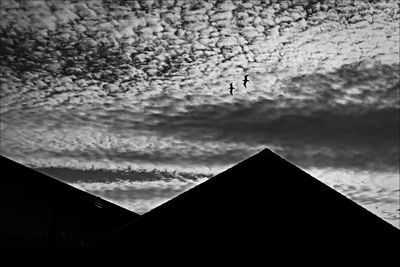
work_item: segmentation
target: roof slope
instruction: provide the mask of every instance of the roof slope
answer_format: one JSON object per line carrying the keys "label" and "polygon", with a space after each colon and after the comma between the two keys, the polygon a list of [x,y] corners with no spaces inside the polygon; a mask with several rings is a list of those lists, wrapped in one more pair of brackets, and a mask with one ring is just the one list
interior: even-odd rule
{"label": "roof slope", "polygon": [[13,161],[0,155],[1,176],[0,183],[0,246],[73,246],[90,245],[93,241],[131,221],[137,219],[139,215],[99,198]]}
{"label": "roof slope", "polygon": [[371,245],[371,240],[377,246],[399,237],[399,230],[357,204],[267,149],[259,153],[143,215],[137,220],[100,240],[98,244],[106,246],[131,246],[132,242],[151,245],[168,242],[175,240],[182,245],[190,247],[205,243],[207,247],[237,247],[256,246],[253,244],[267,244],[273,244],[275,248],[291,246],[304,249],[305,242],[312,244],[310,248],[329,245],[336,241],[346,244],[345,240],[359,248]]}

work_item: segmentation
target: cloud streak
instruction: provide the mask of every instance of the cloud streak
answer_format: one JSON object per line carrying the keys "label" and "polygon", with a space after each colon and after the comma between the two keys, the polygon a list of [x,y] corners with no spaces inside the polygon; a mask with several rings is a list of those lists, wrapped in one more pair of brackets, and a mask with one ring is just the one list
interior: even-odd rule
{"label": "cloud streak", "polygon": [[361,105],[338,105],[333,108],[327,109],[300,107],[275,108],[276,103],[265,100],[254,103],[230,104],[216,106],[210,105],[192,107],[189,113],[165,114],[149,114],[139,121],[129,116],[124,116],[124,111],[119,111],[101,114],[92,113],[93,120],[88,119],[88,115],[80,115],[72,111],[67,115],[53,113],[54,118],[45,113],[40,114],[19,114],[3,124],[1,150],[6,155],[36,160],[42,156],[47,160],[51,158],[75,158],[92,162],[111,159],[117,162],[130,161],[140,163],[213,166],[234,164],[267,146],[291,160],[305,167],[314,166],[332,166],[363,169],[398,169],[398,159],[399,113],[397,108],[370,109]]}
{"label": "cloud streak", "polygon": [[70,185],[89,192],[96,195],[100,195],[104,198],[109,200],[117,204],[132,210],[140,214],[142,214],[156,207],[187,190],[204,181],[204,179],[195,181],[189,180],[185,181],[174,179],[167,182],[163,181],[144,182],[132,181],[109,181],[105,183],[93,182],[85,183],[81,182],[77,183],[73,183]]}

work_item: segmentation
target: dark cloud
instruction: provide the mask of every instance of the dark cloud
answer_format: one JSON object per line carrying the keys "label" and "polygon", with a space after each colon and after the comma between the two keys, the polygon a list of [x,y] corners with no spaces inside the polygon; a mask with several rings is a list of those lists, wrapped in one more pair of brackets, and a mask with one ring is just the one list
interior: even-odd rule
{"label": "dark cloud", "polygon": [[[91,160],[111,159],[115,162],[131,161],[138,163],[156,163],[204,165],[230,165],[242,160],[264,147],[269,147],[292,161],[305,167],[316,166],[325,166],[367,169],[398,168],[399,156],[399,108],[366,109],[362,106],[338,106],[334,109],[290,108],[283,109],[267,108],[269,101],[260,101],[256,103],[241,105],[197,106],[192,112],[197,115],[189,116],[185,114],[170,116],[157,116],[153,124],[147,125],[146,121],[135,123],[136,131],[126,129],[127,122],[117,121],[111,122],[107,119],[99,124],[111,123],[108,130],[101,134],[94,134],[92,129],[78,129],[75,135],[70,136],[70,130],[53,130],[54,135],[39,132],[35,138],[32,131],[13,137],[19,139],[18,143],[13,145],[14,148],[32,156],[44,153],[50,157],[67,157]],[[3,151],[11,151],[11,146],[4,140]],[[23,147],[36,139],[35,148]],[[64,117],[65,126],[60,122],[61,129],[69,126]],[[144,133],[138,135],[137,129],[143,129]],[[26,134],[30,140],[22,140]],[[101,126],[97,131],[103,131]]]}
{"label": "dark cloud", "polygon": [[[189,122],[184,114],[181,118],[177,116],[167,122],[151,127],[172,135],[177,135],[181,138],[199,140],[217,140],[225,142],[245,143],[250,146],[263,144],[281,147],[278,151],[296,162],[306,166],[328,166],[365,168],[374,167],[388,167],[393,168],[398,166],[399,150],[399,109],[394,108],[374,109],[367,110],[362,106],[339,106],[331,110],[298,109],[292,108],[277,110],[267,108],[269,101],[253,103],[249,106],[232,105],[209,107],[196,107],[194,120]],[[236,157],[234,155],[227,153],[228,157]]]}
{"label": "dark cloud", "polygon": [[69,183],[74,183],[78,182],[83,183],[87,182],[98,183],[111,183],[119,180],[130,181],[148,182],[155,181],[163,181],[167,182],[173,180],[188,181],[186,180],[194,181],[211,177],[211,175],[206,175],[202,174],[179,172],[175,171],[173,172],[158,170],[157,169],[153,170],[123,170],[125,171],[117,170],[114,171],[110,170],[83,170],[68,168],[61,168],[50,167],[46,168],[34,168],[38,171]]}

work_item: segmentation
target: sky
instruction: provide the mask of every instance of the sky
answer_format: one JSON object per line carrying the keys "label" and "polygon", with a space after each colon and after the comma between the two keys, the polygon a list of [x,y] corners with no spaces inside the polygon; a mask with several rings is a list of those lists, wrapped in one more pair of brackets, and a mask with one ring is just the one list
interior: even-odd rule
{"label": "sky", "polygon": [[[400,83],[399,34],[399,4],[395,1],[105,1],[23,1],[1,0],[0,41],[0,154],[141,214],[208,179],[265,148],[270,149],[400,229],[399,135]],[[229,93],[229,85],[232,81],[235,87],[233,97]],[[242,83],[243,75],[249,75],[246,89]]]}

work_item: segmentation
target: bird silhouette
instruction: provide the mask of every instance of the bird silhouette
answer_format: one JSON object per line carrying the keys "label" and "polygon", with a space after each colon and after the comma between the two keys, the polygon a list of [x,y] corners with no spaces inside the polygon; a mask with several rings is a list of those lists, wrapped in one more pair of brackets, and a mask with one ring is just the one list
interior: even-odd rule
{"label": "bird silhouette", "polygon": [[233,95],[233,91],[235,88],[234,89],[233,84],[231,81],[230,86],[230,94]]}
{"label": "bird silhouette", "polygon": [[245,75],[244,77],[243,84],[245,88],[247,88],[246,85],[249,80],[247,79],[248,75]]}

